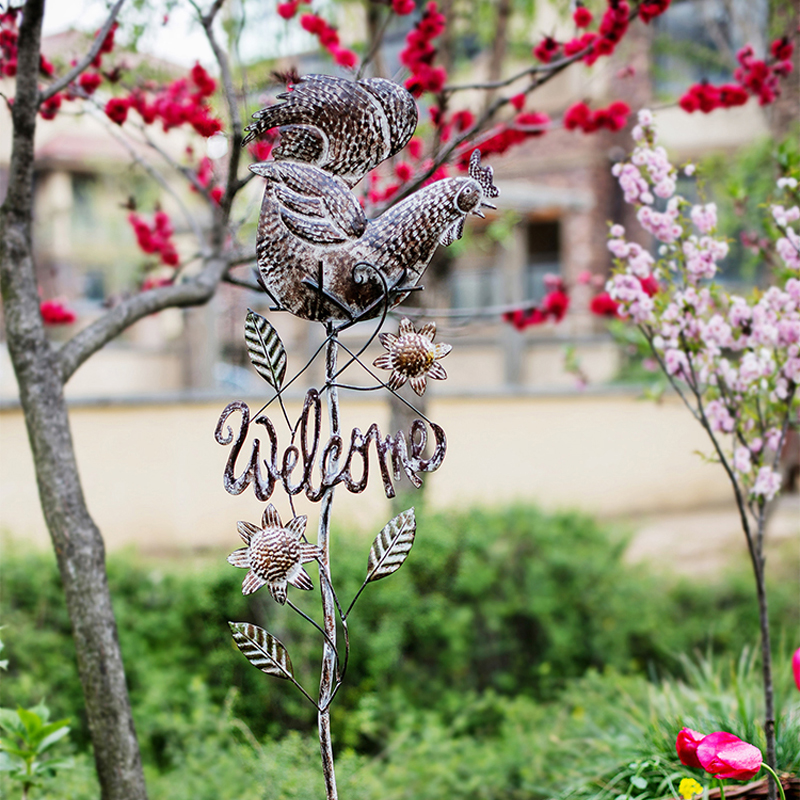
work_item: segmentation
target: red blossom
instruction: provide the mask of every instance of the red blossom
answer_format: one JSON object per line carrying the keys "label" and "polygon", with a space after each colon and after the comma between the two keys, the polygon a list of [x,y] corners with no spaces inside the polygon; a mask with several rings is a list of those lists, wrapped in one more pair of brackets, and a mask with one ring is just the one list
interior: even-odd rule
{"label": "red blossom", "polygon": [[548,315],[554,318],[555,322],[560,322],[564,317],[568,309],[570,302],[570,297],[563,289],[558,289],[547,294],[543,300],[544,312]]}
{"label": "red blossom", "polygon": [[357,65],[358,61],[358,57],[356,53],[350,50],[343,48],[338,48],[331,51],[334,57],[335,62],[341,66],[351,69]]}
{"label": "red blossom", "polygon": [[520,93],[513,96],[508,99],[510,103],[517,111],[521,111],[524,107],[526,100],[526,96],[524,93]]}
{"label": "red blossom", "polygon": [[411,13],[415,10],[415,4],[414,0],[392,0],[392,9],[396,15],[407,15]]}
{"label": "red blossom", "polygon": [[75,322],[77,318],[75,313],[71,310],[65,307],[61,302],[52,300],[40,303],[40,311],[44,325],[58,325],[71,324]]}
{"label": "red blossom", "polygon": [[413,175],[413,169],[409,163],[402,161],[395,166],[395,174],[400,181],[407,182]]}
{"label": "red blossom", "polygon": [[660,285],[657,279],[652,274],[644,278],[639,278],[640,283],[643,290],[648,296],[652,297],[660,291]]}
{"label": "red blossom", "polygon": [[556,55],[561,48],[561,44],[551,37],[547,35],[540,43],[533,48],[533,55],[538,59],[544,63],[549,63]]}
{"label": "red blossom", "polygon": [[421,139],[417,137],[413,137],[409,142],[407,146],[410,156],[415,159],[419,159],[421,157],[423,150],[423,143]]}
{"label": "red blossom", "polygon": [[83,72],[78,79],[78,83],[80,87],[86,94],[91,95],[93,94],[102,82],[102,75],[96,72]]}
{"label": "red blossom", "polygon": [[40,107],[39,112],[43,119],[47,120],[51,120],[55,118],[59,110],[62,103],[62,95],[59,92],[43,102]]}
{"label": "red blossom", "polygon": [[44,55],[40,55],[40,72],[46,77],[51,77],[54,73],[54,66]]}
{"label": "red blossom", "polygon": [[585,133],[591,133],[603,128],[616,132],[623,129],[627,123],[627,119],[630,114],[630,107],[622,101],[615,101],[608,108],[592,111],[585,102],[576,103],[565,111],[563,120],[565,128],[572,130],[580,129]]}
{"label": "red blossom", "polygon": [[293,18],[297,13],[299,6],[299,0],[295,2],[278,3],[277,10],[278,14],[284,19],[288,20]]}
{"label": "red blossom", "polygon": [[653,19],[663,14],[669,7],[671,0],[647,0],[639,6],[639,15],[643,22],[647,24]]}
{"label": "red blossom", "polygon": [[472,127],[475,121],[474,115],[471,111],[464,109],[453,114],[451,121],[454,127],[460,132],[462,132]]}
{"label": "red blossom", "polygon": [[573,21],[577,28],[586,28],[593,20],[593,15],[586,7],[579,5],[573,13]]}
{"label": "red blossom", "polygon": [[224,192],[223,188],[220,186],[215,186],[210,190],[209,194],[211,198],[214,203],[219,204],[223,196]]}
{"label": "red blossom", "polygon": [[590,303],[590,312],[596,315],[613,318],[619,317],[619,305],[606,291],[595,296]]}
{"label": "red blossom", "polygon": [[698,746],[705,736],[703,734],[688,728],[684,727],[678,734],[676,741],[676,751],[682,764],[692,767],[702,768],[697,752]]}
{"label": "red blossom", "polygon": [[162,263],[172,267],[179,266],[179,257],[172,238],[174,231],[170,218],[164,211],[157,211],[154,216],[152,226],[136,213],[128,214],[128,220],[134,231],[139,248],[146,254],[158,254]]}
{"label": "red blossom", "polygon": [[258,140],[249,146],[248,151],[255,160],[259,162],[266,161],[269,157],[271,153],[273,145],[271,142],[263,140]]}
{"label": "red blossom", "polygon": [[726,732],[715,732],[703,738],[698,744],[696,753],[702,768],[719,779],[750,780],[760,771],[763,758],[759,749],[731,734]]}
{"label": "red blossom", "polygon": [[435,2],[429,2],[422,17],[406,37],[406,47],[400,52],[400,60],[412,73],[405,83],[405,87],[417,98],[425,92],[438,93],[443,89],[447,76],[446,71],[441,67],[431,66],[437,53],[430,41],[443,33],[446,21]]}
{"label": "red blossom", "polygon": [[127,98],[116,97],[110,99],[105,106],[105,112],[109,119],[119,125],[121,125],[126,121],[130,102]]}
{"label": "red blossom", "polygon": [[118,23],[114,22],[108,33],[104,39],[100,49],[100,53],[105,54],[112,52],[114,45],[115,33],[118,28]]}
{"label": "red blossom", "polygon": [[191,71],[191,76],[194,83],[198,87],[198,92],[201,97],[208,97],[214,94],[216,87],[216,82],[200,64],[196,63]]}
{"label": "red blossom", "polygon": [[787,61],[792,58],[794,50],[794,46],[791,40],[786,36],[771,42],[770,51],[773,57],[778,61]]}

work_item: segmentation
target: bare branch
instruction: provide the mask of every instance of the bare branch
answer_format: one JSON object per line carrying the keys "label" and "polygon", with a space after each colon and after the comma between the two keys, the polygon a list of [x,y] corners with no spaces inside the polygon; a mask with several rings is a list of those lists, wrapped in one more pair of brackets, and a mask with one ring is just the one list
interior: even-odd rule
{"label": "bare branch", "polygon": [[[118,141],[128,152],[133,160],[139,165],[160,185],[162,189],[173,197],[194,234],[202,251],[205,247],[205,238],[199,224],[183,201],[180,195],[160,173],[138,153],[126,137],[116,130],[111,122],[106,125],[110,135]],[[155,150],[169,162],[172,160],[158,148],[154,146]],[[203,257],[208,253],[202,252]]]}
{"label": "bare branch", "polygon": [[117,0],[103,26],[100,30],[86,55],[68,72],[40,93],[38,102],[40,104],[53,96],[62,90],[85,70],[99,54],[106,37],[111,30],[125,0]]}
{"label": "bare branch", "polygon": [[227,283],[250,290],[263,293],[263,289],[258,283],[241,278],[238,278],[226,272],[222,280]]}
{"label": "bare branch", "polygon": [[526,76],[548,73],[555,69],[560,69],[584,57],[591,50],[592,44],[571,56],[543,65],[535,65],[527,68],[507,78],[495,81],[469,84],[447,85],[442,90],[446,94],[466,90],[488,90],[502,88],[512,84]]}
{"label": "bare branch", "polygon": [[360,80],[363,76],[367,66],[376,56],[382,44],[387,29],[394,15],[393,11],[390,9],[387,13],[379,29],[369,50],[365,56],[359,69],[356,76],[356,80]]}
{"label": "bare branch", "polygon": [[184,307],[204,304],[212,297],[228,266],[226,258],[218,257],[209,260],[203,270],[195,277],[176,285],[157,288],[132,296],[113,308],[93,323],[79,332],[59,350],[58,356],[62,380],[65,384],[83,362],[137,321],[149,315],[170,307]]}
{"label": "bare branch", "polygon": [[[227,221],[234,198],[241,187],[238,177],[238,173],[243,135],[243,124],[228,57],[217,41],[213,28],[214,19],[225,0],[215,0],[208,14],[201,17],[201,22],[220,69],[224,94],[227,103],[231,127],[231,138],[229,154],[228,175],[225,192],[220,202],[223,219]],[[214,232],[224,237],[224,225]]]}

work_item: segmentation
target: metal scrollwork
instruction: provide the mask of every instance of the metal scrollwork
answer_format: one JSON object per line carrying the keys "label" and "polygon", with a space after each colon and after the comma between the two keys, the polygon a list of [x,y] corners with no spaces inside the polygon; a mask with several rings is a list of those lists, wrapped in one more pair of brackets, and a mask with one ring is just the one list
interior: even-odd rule
{"label": "metal scrollwork", "polygon": [[[419,474],[437,471],[444,459],[447,445],[445,431],[434,423],[429,423],[435,439],[434,453],[428,458],[423,458],[429,437],[426,423],[419,419],[414,421],[408,435],[399,430],[395,435],[383,436],[377,424],[373,423],[364,434],[359,428],[352,429],[347,447],[342,436],[333,434],[321,448],[321,399],[316,389],[307,392],[302,412],[295,429],[299,434],[299,445],[289,444],[280,456],[277,432],[273,423],[267,416],[261,415],[251,422],[249,406],[240,401],[231,402],[223,411],[216,426],[215,437],[219,444],[232,446],[222,478],[226,491],[234,495],[242,494],[252,483],[255,496],[261,501],[268,501],[279,483],[289,497],[304,493],[311,502],[320,502],[326,490],[342,483],[350,493],[360,493],[366,489],[369,477],[370,446],[373,442],[386,497],[391,499],[396,494],[393,482],[404,474],[417,489],[423,484]],[[237,477],[237,463],[252,424],[261,425],[265,430],[269,444],[269,455],[262,459],[260,438],[253,439],[247,465]],[[237,411],[240,415],[240,424],[236,433],[226,424]],[[299,467],[299,480],[293,483],[292,475]],[[316,467],[320,471],[315,485],[313,474]],[[358,478],[352,474],[356,465]]]}

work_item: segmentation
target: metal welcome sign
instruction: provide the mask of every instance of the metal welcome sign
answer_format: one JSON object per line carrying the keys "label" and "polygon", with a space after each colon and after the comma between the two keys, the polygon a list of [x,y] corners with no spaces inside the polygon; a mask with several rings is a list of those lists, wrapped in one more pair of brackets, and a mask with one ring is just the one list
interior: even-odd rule
{"label": "metal welcome sign", "polygon": [[[428,379],[445,379],[446,373],[440,362],[452,348],[435,340],[435,322],[416,329],[408,319],[401,319],[397,333],[381,332],[389,311],[414,291],[437,246],[460,238],[467,214],[480,215],[498,193],[489,168],[481,168],[479,150],[471,157],[468,177],[446,178],[421,189],[370,221],[351,189],[372,169],[404,148],[414,133],[418,117],[415,101],[404,88],[384,79],[350,80],[312,74],[300,79],[272,105],[255,114],[244,143],[277,127],[281,138],[269,161],[251,165],[251,170],[266,180],[256,242],[259,282],[277,310],[325,325],[326,339],[308,363],[287,382],[287,354],[277,331],[267,319],[250,310],[245,321],[245,342],[254,368],[272,389],[273,397],[254,415],[243,401],[226,406],[215,429],[216,441],[231,448],[224,471],[224,489],[237,496],[251,486],[258,500],[267,503],[277,490],[285,494],[292,518],[283,518],[270,502],[258,524],[240,520],[237,526],[243,545],[227,558],[232,565],[247,570],[241,590],[246,596],[264,587],[277,603],[290,606],[320,632],[323,649],[320,685],[316,698],[296,680],[288,651],[275,635],[251,623],[230,622],[233,639],[246,658],[263,672],[292,682],[316,708],[327,800],[337,797],[330,727],[330,706],[344,678],[350,650],[347,619],[367,584],[391,574],[403,564],[413,545],[416,529],[413,507],[390,520],[371,545],[363,584],[345,609],[335,590],[330,561],[330,522],[335,487],[341,485],[354,494],[366,490],[372,465],[379,471],[387,499],[395,496],[394,482],[405,475],[414,487],[422,486],[421,475],[439,469],[447,452],[445,431],[420,413],[407,432],[383,435],[376,424],[344,434],[340,422],[338,388],[350,388],[339,380],[346,370],[356,364],[376,380],[374,386],[356,388],[393,392],[407,382],[418,395],[424,394]],[[300,417],[292,422],[283,403],[283,393],[325,350],[325,384],[307,392]],[[323,622],[319,624],[292,603],[289,592],[315,588],[304,565],[318,563]],[[355,353],[338,339],[339,332],[359,321],[377,320],[371,335]],[[308,540],[307,517],[295,513],[294,497],[303,493],[309,501],[320,504],[316,544]],[[274,422],[265,412],[276,399],[288,433],[282,445]],[[386,351],[369,366],[360,358],[377,336]],[[322,394],[326,401],[330,435],[322,439]],[[431,430],[433,452],[425,458]],[[373,368],[390,372],[385,381]]]}

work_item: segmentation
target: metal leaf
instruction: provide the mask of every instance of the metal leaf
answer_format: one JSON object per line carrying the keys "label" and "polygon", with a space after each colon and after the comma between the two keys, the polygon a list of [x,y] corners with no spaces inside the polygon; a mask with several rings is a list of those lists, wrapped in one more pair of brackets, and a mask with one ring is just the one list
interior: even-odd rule
{"label": "metal leaf", "polygon": [[284,346],[277,332],[267,319],[249,309],[245,322],[245,337],[248,353],[255,369],[268,383],[277,389],[281,387],[287,369],[287,358]]}
{"label": "metal leaf", "polygon": [[367,582],[374,581],[392,574],[402,565],[409,553],[414,541],[416,526],[414,507],[398,515],[385,526],[375,539],[369,553]]}
{"label": "metal leaf", "polygon": [[293,679],[293,667],[287,651],[280,641],[265,630],[253,624],[229,622],[233,638],[239,649],[252,664],[267,674],[284,679]]}

